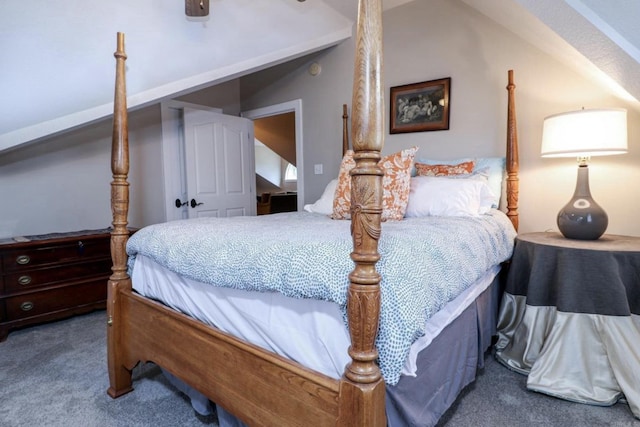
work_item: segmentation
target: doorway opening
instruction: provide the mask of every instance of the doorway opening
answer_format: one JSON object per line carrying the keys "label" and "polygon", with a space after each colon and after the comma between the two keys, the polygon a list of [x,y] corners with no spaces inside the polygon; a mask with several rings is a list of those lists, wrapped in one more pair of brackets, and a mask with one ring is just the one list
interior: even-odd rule
{"label": "doorway opening", "polygon": [[302,148],[302,115],[301,100],[292,101],[244,112],[240,116],[253,120],[254,126],[257,209],[258,215],[273,213],[302,210],[304,205],[303,188],[304,174]]}

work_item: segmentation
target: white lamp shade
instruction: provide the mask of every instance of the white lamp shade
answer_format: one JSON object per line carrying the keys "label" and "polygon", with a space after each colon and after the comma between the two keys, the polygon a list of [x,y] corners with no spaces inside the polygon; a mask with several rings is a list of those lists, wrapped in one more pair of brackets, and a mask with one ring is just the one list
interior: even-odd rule
{"label": "white lamp shade", "polygon": [[584,157],[627,153],[627,111],[623,109],[590,109],[569,112],[553,115],[544,119],[541,153],[542,157]]}

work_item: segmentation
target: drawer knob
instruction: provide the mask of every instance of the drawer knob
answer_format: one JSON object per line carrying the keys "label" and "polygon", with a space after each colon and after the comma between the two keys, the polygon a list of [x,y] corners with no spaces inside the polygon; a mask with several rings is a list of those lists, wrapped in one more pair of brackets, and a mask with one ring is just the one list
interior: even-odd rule
{"label": "drawer knob", "polygon": [[29,301],[25,301],[27,302],[23,302],[20,306],[21,310],[26,311],[24,312],[32,310],[34,307],[34,303]]}
{"label": "drawer knob", "polygon": [[26,275],[25,275],[18,277],[18,283],[21,285],[26,285],[30,284],[32,280],[30,276]]}
{"label": "drawer knob", "polygon": [[29,263],[30,261],[30,257],[27,255],[19,255],[16,259],[16,261],[18,264],[25,265]]}

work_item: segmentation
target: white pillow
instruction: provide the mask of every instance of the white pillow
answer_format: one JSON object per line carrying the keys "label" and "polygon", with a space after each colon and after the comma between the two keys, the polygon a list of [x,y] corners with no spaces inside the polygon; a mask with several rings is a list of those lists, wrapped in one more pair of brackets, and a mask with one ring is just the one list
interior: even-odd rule
{"label": "white pillow", "polygon": [[474,173],[480,170],[488,170],[488,184],[495,197],[493,203],[493,207],[496,208],[500,205],[500,199],[503,195],[503,190],[502,188],[505,176],[506,159],[503,157],[480,157],[476,158],[462,158],[446,160],[424,159],[415,158],[415,163],[436,164],[446,164],[450,165],[457,164],[471,160],[475,161],[473,173]]}
{"label": "white pillow", "polygon": [[333,201],[336,188],[338,184],[338,179],[332,179],[326,187],[321,197],[313,204],[308,204],[304,206],[304,210],[313,213],[317,213],[329,215],[333,214]]}
{"label": "white pillow", "polygon": [[406,217],[434,216],[477,216],[489,212],[495,199],[486,180],[473,177],[467,179],[443,177],[420,176],[411,178],[409,200],[406,212]]}

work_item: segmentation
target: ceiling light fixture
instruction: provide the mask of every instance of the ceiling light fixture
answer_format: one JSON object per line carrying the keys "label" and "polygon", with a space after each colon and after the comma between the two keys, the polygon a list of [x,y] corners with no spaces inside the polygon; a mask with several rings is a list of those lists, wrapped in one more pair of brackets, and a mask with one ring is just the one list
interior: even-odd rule
{"label": "ceiling light fixture", "polygon": [[190,17],[201,17],[208,16],[209,12],[209,0],[185,0],[185,14]]}

